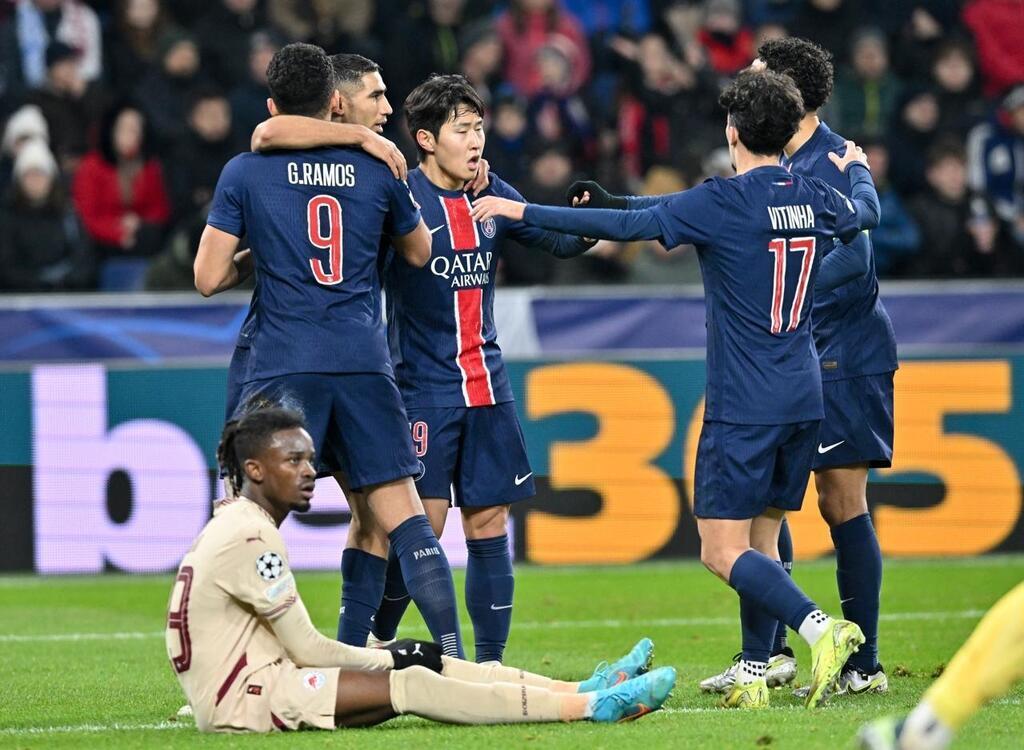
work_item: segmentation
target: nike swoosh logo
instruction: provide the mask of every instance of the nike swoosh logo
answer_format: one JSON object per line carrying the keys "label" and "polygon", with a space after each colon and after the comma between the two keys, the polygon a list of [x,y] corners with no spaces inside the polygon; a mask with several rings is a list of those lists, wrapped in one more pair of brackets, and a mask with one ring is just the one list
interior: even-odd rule
{"label": "nike swoosh logo", "polygon": [[432,235],[434,234],[445,227],[447,225],[439,225],[439,226],[429,230],[430,234]]}
{"label": "nike swoosh logo", "polygon": [[531,472],[526,475],[521,477],[517,474],[514,481],[515,485],[518,486],[522,485],[530,476],[532,476],[533,472]]}
{"label": "nike swoosh logo", "polygon": [[845,439],[838,442],[824,447],[819,443],[817,450],[819,454],[823,454],[827,453],[845,442]]}
{"label": "nike swoosh logo", "polygon": [[855,597],[849,597],[851,598],[841,599],[840,603],[843,604],[854,600]]}
{"label": "nike swoosh logo", "polygon": [[498,606],[492,603],[490,607],[491,610],[498,611],[511,608],[513,606],[512,604],[506,605]]}
{"label": "nike swoosh logo", "polygon": [[637,710],[634,712],[623,716],[619,721],[621,722],[632,721],[652,712],[653,709],[641,703],[637,705]]}

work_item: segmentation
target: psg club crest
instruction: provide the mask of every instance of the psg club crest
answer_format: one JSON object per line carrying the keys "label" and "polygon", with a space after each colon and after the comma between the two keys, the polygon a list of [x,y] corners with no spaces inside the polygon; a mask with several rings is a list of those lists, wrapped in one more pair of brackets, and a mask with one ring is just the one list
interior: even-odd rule
{"label": "psg club crest", "polygon": [[262,579],[269,581],[275,580],[281,575],[284,565],[282,558],[277,553],[270,551],[266,551],[256,560],[256,568],[258,573]]}
{"label": "psg club crest", "polygon": [[493,218],[489,218],[483,222],[481,227],[484,235],[488,238],[494,238],[496,234],[496,223]]}

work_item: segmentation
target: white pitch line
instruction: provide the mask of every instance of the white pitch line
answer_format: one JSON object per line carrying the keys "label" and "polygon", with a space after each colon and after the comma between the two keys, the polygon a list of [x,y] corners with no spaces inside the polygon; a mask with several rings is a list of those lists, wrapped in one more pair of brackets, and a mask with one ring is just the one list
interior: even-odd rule
{"label": "white pitch line", "polygon": [[136,724],[116,722],[109,724],[89,724],[40,727],[6,728],[0,730],[0,736],[33,736],[55,734],[86,733],[97,733],[113,731],[158,731],[194,728],[194,724],[189,722],[179,723],[165,721],[157,723],[142,723]]}
{"label": "white pitch line", "polygon": [[[733,626],[738,622],[738,617],[716,617],[712,618],[665,618],[626,620],[612,619],[544,622],[538,621],[516,622],[513,627],[519,630],[570,629],[583,629],[606,628],[610,629]],[[0,643],[64,642],[118,640],[143,640],[164,637],[163,631],[139,632],[29,634],[0,634]],[[880,621],[925,621],[955,619],[974,619],[982,616],[986,610],[970,609],[955,611],[909,612],[884,613],[880,615]],[[426,632],[426,628],[421,625],[405,628],[414,633]],[[462,623],[467,629],[471,623]]]}

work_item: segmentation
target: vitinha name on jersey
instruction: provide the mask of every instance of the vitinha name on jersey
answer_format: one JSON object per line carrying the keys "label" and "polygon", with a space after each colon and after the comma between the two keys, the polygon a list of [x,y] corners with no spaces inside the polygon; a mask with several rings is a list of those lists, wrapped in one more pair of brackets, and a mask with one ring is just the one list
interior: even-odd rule
{"label": "vitinha name on jersey", "polygon": [[451,282],[451,288],[461,288],[485,286],[489,281],[493,252],[487,251],[458,252],[450,258],[442,255],[432,259],[430,266],[432,273]]}

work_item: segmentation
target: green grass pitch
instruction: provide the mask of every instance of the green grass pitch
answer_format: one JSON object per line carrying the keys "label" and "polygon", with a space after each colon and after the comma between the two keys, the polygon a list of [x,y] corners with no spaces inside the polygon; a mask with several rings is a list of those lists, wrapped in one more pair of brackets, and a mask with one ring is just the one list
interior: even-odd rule
{"label": "green grass pitch", "polygon": [[[174,720],[183,697],[165,657],[162,630],[170,577],[0,578],[0,748],[104,747],[161,748],[228,747],[400,747],[671,748],[849,748],[857,726],[872,716],[909,709],[994,600],[1024,578],[1024,557],[1001,556],[957,561],[888,561],[883,595],[882,660],[891,675],[889,695],[834,699],[824,710],[806,712],[787,690],[773,691],[771,709],[760,712],[724,711],[695,687],[699,679],[725,666],[739,645],[735,595],[696,563],[659,563],[621,567],[547,568],[520,566],[508,663],[565,679],[588,675],[599,660],[616,658],[644,634],[655,639],[657,663],[677,666],[681,680],[665,711],[629,725],[526,725],[476,728],[438,725],[406,717],[374,729],[264,736],[200,736],[189,721]],[[958,748],[1019,748],[1024,731],[1024,691],[1020,687],[967,725]],[[299,587],[316,622],[327,632],[334,632],[339,581],[333,574],[299,573]],[[797,563],[796,579],[826,610],[838,611],[832,562]],[[402,629],[406,635],[425,635],[421,621],[412,613]],[[800,680],[807,680],[809,651],[799,642]]]}

